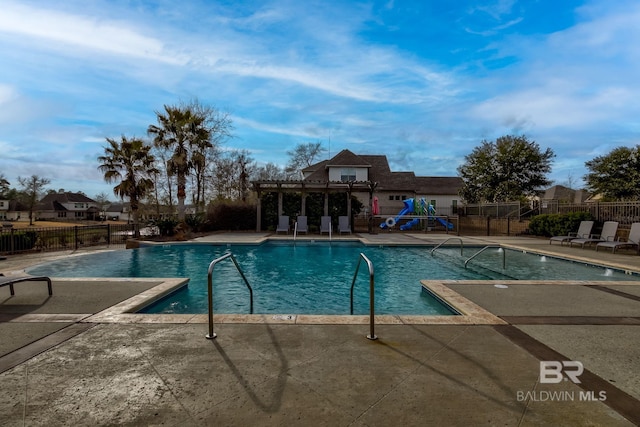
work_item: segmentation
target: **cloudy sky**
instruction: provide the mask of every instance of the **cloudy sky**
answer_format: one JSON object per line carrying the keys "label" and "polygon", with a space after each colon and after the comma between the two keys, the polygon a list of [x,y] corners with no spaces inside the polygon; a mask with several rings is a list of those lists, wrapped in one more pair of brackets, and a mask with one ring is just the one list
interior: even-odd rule
{"label": "cloudy sky", "polygon": [[452,2],[436,0],[335,1],[167,0],[69,0],[57,1],[1,0],[0,30],[0,172],[17,188],[17,176],[37,175],[51,179],[51,189],[113,194],[97,169],[97,156],[104,153],[105,137],[146,137],[147,126],[156,122],[154,111],[195,98],[232,115],[235,137],[224,145],[229,149],[247,149],[260,165],[270,161],[283,166],[288,158],[286,152],[302,142],[321,142],[330,156],[345,148],[360,154],[386,154],[394,171],[412,171],[421,176],[450,176],[479,142],[510,134],[523,135],[556,153],[551,178],[557,183],[581,185],[585,162],[614,148],[640,144],[640,3],[636,0],[463,0]]}

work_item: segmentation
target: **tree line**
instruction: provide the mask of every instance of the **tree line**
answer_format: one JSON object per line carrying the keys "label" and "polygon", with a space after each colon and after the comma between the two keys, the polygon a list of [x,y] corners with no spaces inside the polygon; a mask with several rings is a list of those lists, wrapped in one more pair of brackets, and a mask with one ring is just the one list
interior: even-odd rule
{"label": "tree line", "polygon": [[[156,111],[157,122],[148,126],[146,138],[122,136],[118,138],[107,137],[103,155],[98,157],[98,167],[107,182],[114,183],[113,191],[120,199],[129,201],[132,218],[137,221],[142,204],[160,216],[165,206],[169,213],[177,212],[179,221],[184,221],[186,203],[193,205],[197,212],[203,212],[209,202],[217,200],[246,202],[251,200],[250,184],[251,180],[298,180],[302,178],[301,170],[319,161],[325,150],[320,142],[301,143],[288,153],[289,160],[284,168],[270,162],[260,167],[247,150],[224,150],[222,145],[233,136],[233,125],[230,114],[193,100],[179,105],[164,105],[162,111]],[[537,195],[539,191],[552,183],[547,176],[550,171],[555,154],[551,148],[544,149],[526,136],[505,135],[493,141],[484,140],[467,155],[457,171],[462,180],[462,187],[459,194],[465,203],[516,201]],[[583,177],[588,190],[602,195],[605,200],[637,200],[640,196],[640,145],[633,147],[618,147],[585,163],[588,173]],[[50,180],[36,175],[26,178],[19,177],[20,189],[12,188],[4,175],[0,173],[0,199],[9,200],[17,199],[28,205],[31,212]],[[108,203],[108,195],[100,194],[96,200],[102,204]]]}
{"label": "tree line", "polygon": [[[507,135],[492,141],[484,140],[467,155],[463,164],[458,167],[457,172],[464,182],[459,194],[466,203],[519,201],[535,195],[553,183],[546,176],[551,170],[552,159],[556,156],[551,148],[542,149],[537,143],[524,136]],[[604,201],[640,200],[640,144],[633,147],[618,147],[605,155],[599,156],[585,163],[588,173],[583,177],[588,191],[601,195]]]}

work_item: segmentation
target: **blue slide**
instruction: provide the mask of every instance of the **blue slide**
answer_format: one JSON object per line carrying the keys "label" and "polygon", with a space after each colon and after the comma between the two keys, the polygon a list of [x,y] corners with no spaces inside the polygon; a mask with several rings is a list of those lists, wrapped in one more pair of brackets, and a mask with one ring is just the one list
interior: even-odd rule
{"label": "blue slide", "polygon": [[444,226],[450,230],[451,230],[455,227],[454,226],[453,224],[446,221],[441,218],[437,217],[434,218]]}
{"label": "blue slide", "polygon": [[448,222],[441,218],[435,216],[435,208],[431,205],[428,206],[428,211],[430,215],[434,216],[429,218],[433,218],[441,224],[446,228],[450,230],[454,229],[454,225],[453,224]]}
{"label": "blue slide", "polygon": [[[404,207],[395,218],[389,218],[384,222],[380,224],[380,228],[385,229],[393,226],[405,215],[414,214],[414,198],[404,200]],[[427,205],[423,197],[420,201],[423,209],[428,212],[429,219],[434,219],[444,226],[446,228],[450,230],[454,229],[454,225],[435,215],[435,209],[431,204]],[[400,226],[400,230],[405,231],[410,229],[421,222],[419,218],[415,218]]]}
{"label": "blue slide", "polygon": [[414,210],[413,199],[407,199],[403,201],[405,207],[401,210],[395,218],[389,218],[384,222],[380,224],[380,228],[385,229],[393,226],[400,220],[403,215],[412,214]]}

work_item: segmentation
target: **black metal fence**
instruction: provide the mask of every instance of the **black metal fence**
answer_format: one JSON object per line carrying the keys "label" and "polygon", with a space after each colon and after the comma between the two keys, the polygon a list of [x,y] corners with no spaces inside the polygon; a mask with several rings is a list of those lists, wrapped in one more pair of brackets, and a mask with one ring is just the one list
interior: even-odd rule
{"label": "black metal fence", "polygon": [[0,232],[0,254],[11,254],[44,251],[75,250],[82,248],[94,246],[101,246],[124,245],[127,239],[134,235],[134,224],[106,224],[98,225],[63,227],[46,227],[38,228],[32,227],[21,229],[16,229],[12,227],[3,226]]}
{"label": "black metal fence", "polygon": [[608,202],[597,202],[576,204],[559,202],[554,200],[541,202],[539,213],[546,214],[565,214],[575,212],[589,212],[595,220],[600,222],[609,221],[617,221],[621,225],[630,225],[635,222],[640,222],[640,201]]}

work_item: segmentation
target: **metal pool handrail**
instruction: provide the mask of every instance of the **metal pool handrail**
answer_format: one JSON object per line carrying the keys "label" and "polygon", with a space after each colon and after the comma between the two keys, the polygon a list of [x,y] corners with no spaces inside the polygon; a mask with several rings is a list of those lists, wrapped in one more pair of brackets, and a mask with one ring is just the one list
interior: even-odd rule
{"label": "metal pool handrail", "polygon": [[460,241],[460,255],[463,255],[463,241],[461,238],[455,237],[450,237],[452,238],[447,238],[447,239],[436,246],[430,251],[430,254],[433,256],[435,250],[439,248],[446,243],[452,240],[456,240]]}
{"label": "metal pool handrail", "polygon": [[212,261],[208,268],[208,309],[209,331],[205,338],[213,339],[217,336],[214,332],[213,327],[213,294],[212,290],[213,286],[212,281],[212,275],[215,265],[219,262],[230,257],[233,262],[249,290],[250,296],[250,313],[253,314],[253,290],[235,258],[231,252],[229,252],[224,255]]}
{"label": "metal pool handrail", "polygon": [[474,258],[480,254],[484,251],[490,248],[498,248],[502,249],[502,269],[504,270],[506,267],[506,251],[499,246],[493,246],[489,245],[484,247],[467,259],[464,264],[464,267],[467,268],[467,264]]}
{"label": "metal pool handrail", "polygon": [[374,270],[372,262],[361,252],[351,286],[350,296],[351,302],[350,312],[353,316],[354,291],[354,287],[360,265],[360,262],[364,259],[368,266],[370,279],[370,287],[369,291],[370,295],[370,334],[366,337],[371,340],[376,340],[377,338],[374,331],[375,327],[375,322],[374,318],[375,313],[374,306],[374,292],[375,288],[374,279]]}

